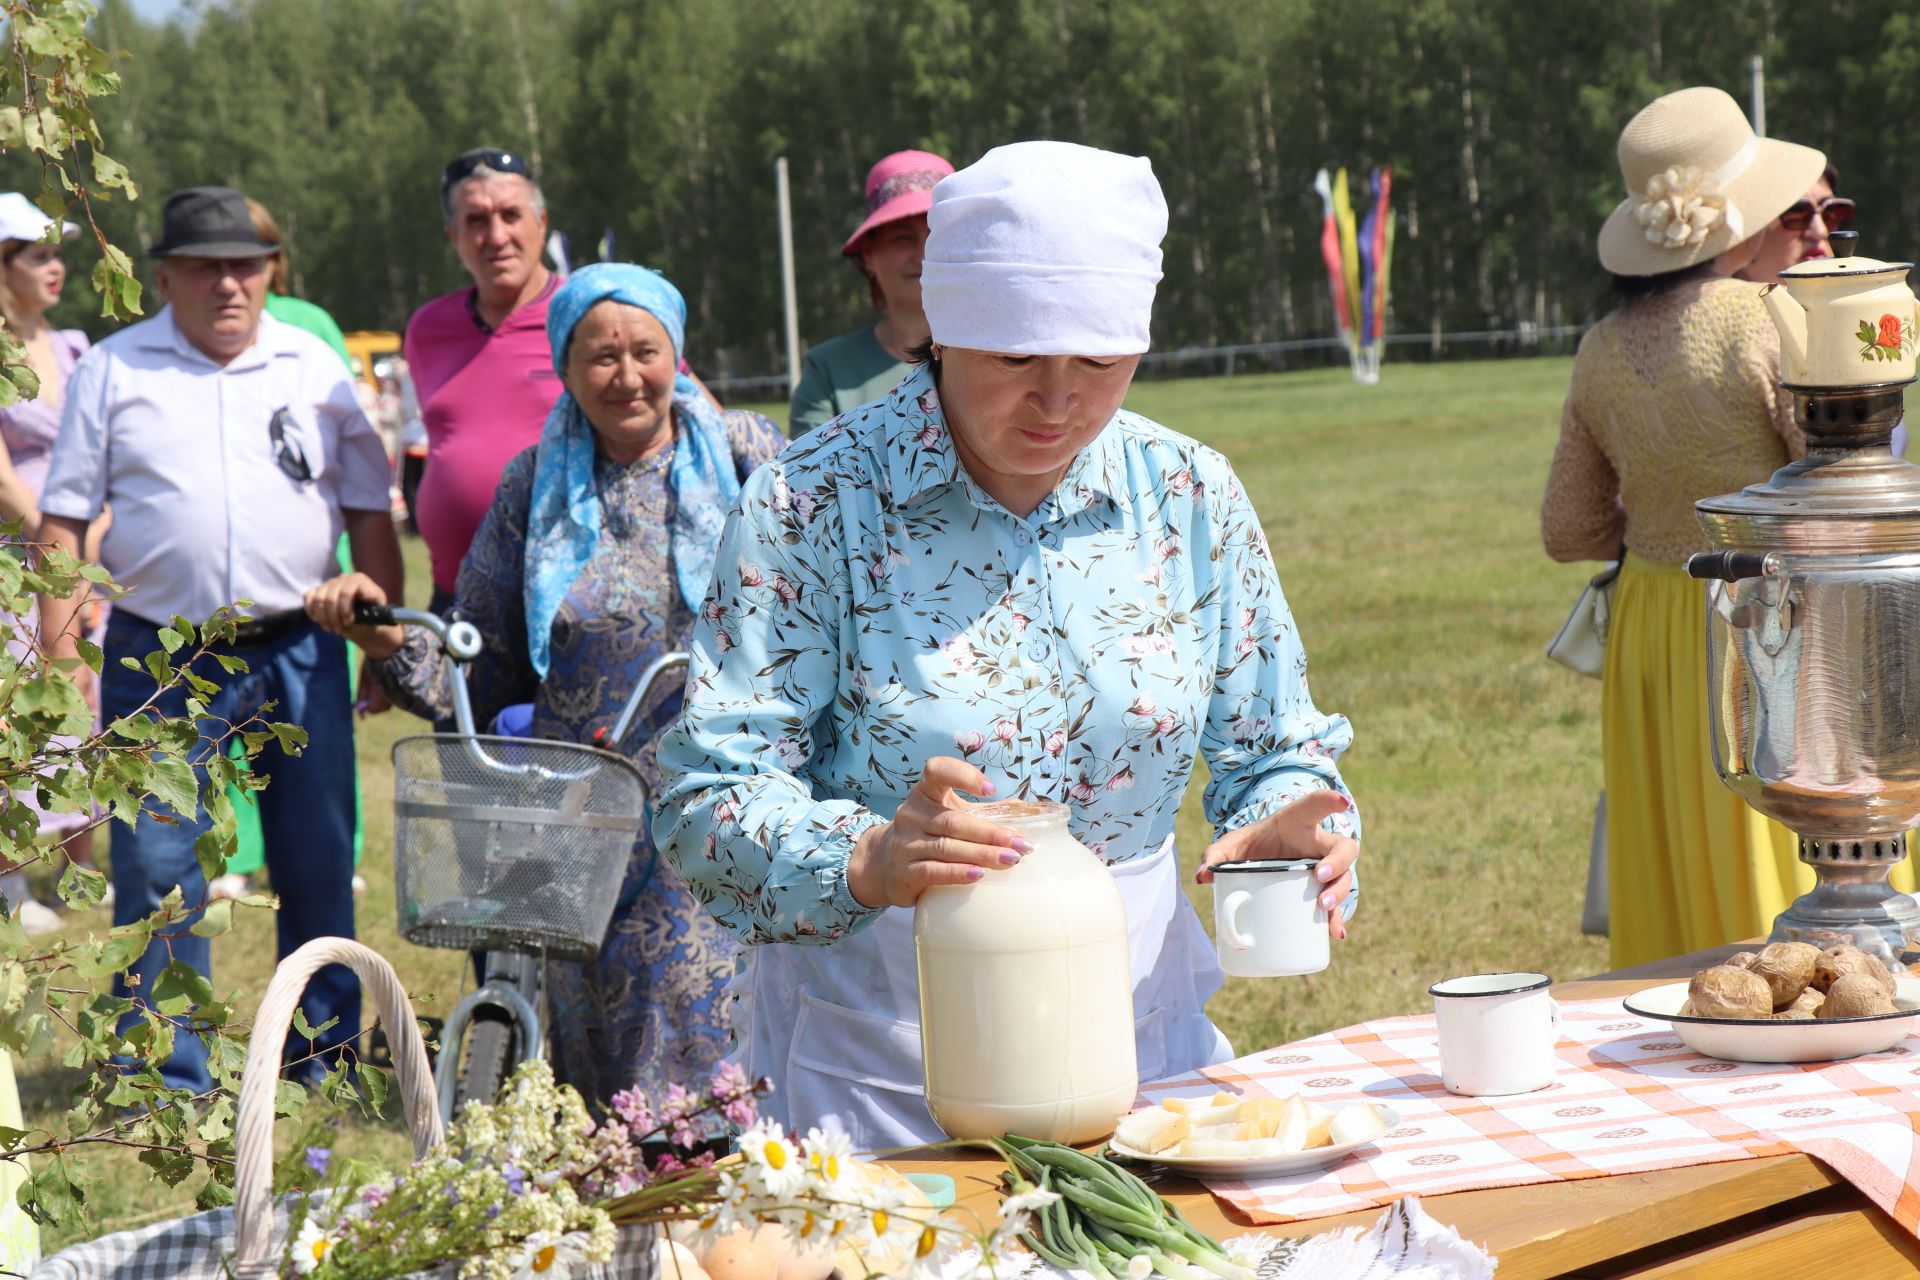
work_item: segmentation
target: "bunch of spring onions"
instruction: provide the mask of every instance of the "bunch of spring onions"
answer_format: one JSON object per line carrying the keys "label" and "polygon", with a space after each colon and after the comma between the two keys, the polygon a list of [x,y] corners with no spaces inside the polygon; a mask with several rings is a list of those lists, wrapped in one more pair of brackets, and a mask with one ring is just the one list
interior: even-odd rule
{"label": "bunch of spring onions", "polygon": [[1139,1259],[1145,1259],[1156,1272],[1173,1277],[1209,1275],[1225,1280],[1255,1280],[1252,1270],[1233,1261],[1220,1244],[1197,1229],[1139,1178],[1105,1158],[1055,1143],[1011,1135],[989,1143],[1008,1163],[1002,1184],[1010,1195],[1041,1188],[1062,1198],[1036,1212],[1032,1229],[1020,1238],[1027,1247],[1055,1267],[1084,1271],[1099,1280],[1120,1280],[1141,1274]]}

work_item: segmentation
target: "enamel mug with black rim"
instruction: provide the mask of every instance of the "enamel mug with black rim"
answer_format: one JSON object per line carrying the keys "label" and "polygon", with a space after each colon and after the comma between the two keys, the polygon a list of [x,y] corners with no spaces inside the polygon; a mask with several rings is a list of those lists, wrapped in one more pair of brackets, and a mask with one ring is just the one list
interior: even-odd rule
{"label": "enamel mug with black rim", "polygon": [[1302,975],[1327,969],[1330,959],[1327,914],[1316,901],[1322,886],[1313,872],[1318,864],[1313,859],[1225,862],[1214,867],[1215,945],[1223,972],[1234,977],[1273,977]]}
{"label": "enamel mug with black rim", "polygon": [[1553,1083],[1558,1072],[1559,1006],[1548,993],[1553,979],[1541,973],[1486,973],[1437,982],[1429,990],[1434,1002],[1442,1082],[1447,1091],[1464,1096],[1501,1096],[1537,1091]]}

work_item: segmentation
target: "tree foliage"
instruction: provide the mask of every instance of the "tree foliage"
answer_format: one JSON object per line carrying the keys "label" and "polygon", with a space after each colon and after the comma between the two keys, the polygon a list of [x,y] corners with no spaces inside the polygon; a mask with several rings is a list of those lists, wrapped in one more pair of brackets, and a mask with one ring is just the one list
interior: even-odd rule
{"label": "tree foliage", "polygon": [[[964,164],[1001,141],[1051,136],[1149,155],[1167,192],[1173,219],[1154,334],[1160,348],[1330,334],[1311,177],[1319,166],[1394,164],[1400,222],[1391,328],[1401,332],[1583,321],[1604,301],[1593,237],[1620,190],[1613,143],[1628,115],[1660,92],[1692,83],[1718,84],[1746,102],[1750,54],[1766,57],[1771,132],[1828,149],[1861,207],[1867,251],[1900,258],[1920,197],[1901,182],[1895,131],[1862,123],[1912,118],[1920,84],[1920,19],[1905,0],[1824,0],[1809,4],[1578,0],[1546,9],[1512,0],[660,0],[193,0],[175,26],[145,24],[123,0],[106,0],[95,35],[129,55],[124,92],[100,111],[108,144],[152,193],[205,181],[234,183],[273,207],[291,237],[298,287],[349,327],[397,328],[420,301],[464,282],[436,215],[438,169],[455,153],[486,141],[532,153],[578,260],[611,228],[620,254],[662,268],[689,296],[691,354],[703,371],[732,375],[778,369],[782,356],[772,162],[790,157],[803,336],[822,339],[862,321],[865,285],[836,249],[858,218],[865,168],[891,149],[926,146]],[[158,201],[109,208],[103,226],[130,245],[153,239]]]}
{"label": "tree foliage", "polygon": [[[29,939],[13,914],[19,904],[0,901],[0,1050],[24,1060],[55,1057],[79,1075],[64,1115],[29,1129],[0,1128],[0,1158],[29,1160],[32,1173],[17,1200],[38,1221],[77,1229],[88,1223],[89,1150],[103,1145],[129,1148],[170,1187],[201,1174],[197,1197],[204,1206],[231,1200],[235,1100],[247,1045],[246,1025],[203,977],[181,963],[168,964],[151,986],[124,997],[112,991],[151,944],[183,930],[211,938],[229,930],[235,908],[270,906],[269,896],[213,904],[186,901],[177,887],[152,914],[82,938]],[[221,873],[236,843],[232,790],[257,790],[264,784],[243,763],[271,743],[296,754],[306,743],[303,729],[254,717],[227,724],[206,717],[219,680],[246,670],[230,649],[236,614],[226,609],[199,626],[178,616],[158,633],[162,649],[125,663],[154,682],[148,702],[99,729],[77,674],[84,666],[96,682],[104,654],[82,639],[78,659],[54,659],[36,625],[36,596],[64,600],[115,592],[105,573],[54,548],[26,544],[15,526],[0,526],[0,860],[25,866],[52,862],[61,899],[76,909],[100,904],[107,886],[100,873],[69,861],[55,833],[40,831],[41,813],[94,814],[94,825],[206,811],[212,823],[195,848],[207,877]],[[129,258],[104,228],[125,225],[124,208],[138,193],[126,167],[110,154],[93,110],[120,87],[112,59],[88,38],[88,0],[4,0],[8,60],[0,66],[0,157],[49,216],[86,223],[99,253],[90,283],[104,317],[122,321],[139,314],[141,291]],[[157,1068],[183,1033],[206,1036],[215,1090],[202,1098],[167,1084]],[[0,326],[0,404],[38,390],[17,338]],[[341,1069],[330,1074],[321,1091],[329,1113],[364,1097]],[[308,1112],[306,1092],[289,1084],[279,1100],[283,1114]],[[184,690],[186,716],[160,713],[161,696]],[[383,1083],[362,1076],[371,1097]]]}

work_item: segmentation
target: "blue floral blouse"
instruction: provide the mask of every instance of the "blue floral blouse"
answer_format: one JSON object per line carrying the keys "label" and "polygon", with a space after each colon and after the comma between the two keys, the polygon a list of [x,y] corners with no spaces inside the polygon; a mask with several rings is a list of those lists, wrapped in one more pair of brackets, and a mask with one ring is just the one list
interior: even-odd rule
{"label": "blue floral blouse", "polygon": [[[747,480],[717,556],[715,582],[693,634],[693,664],[682,718],[661,737],[655,836],[684,881],[730,931],[747,943],[834,941],[878,916],[849,893],[845,870],[855,838],[896,811],[931,756],[960,755],[986,772],[998,795],[1067,803],[1075,836],[1111,863],[1152,854],[1170,833],[1198,753],[1210,767],[1205,812],[1220,833],[1260,820],[1311,788],[1345,788],[1335,763],[1352,738],[1347,719],[1315,710],[1308,693],[1305,656],[1257,516],[1227,461],[1217,452],[1125,410],[1071,463],[1053,494],[1024,519],[983,493],[957,461],[929,369],[920,368],[890,393],[801,438]],[[1330,828],[1358,837],[1353,811],[1328,819]]]}

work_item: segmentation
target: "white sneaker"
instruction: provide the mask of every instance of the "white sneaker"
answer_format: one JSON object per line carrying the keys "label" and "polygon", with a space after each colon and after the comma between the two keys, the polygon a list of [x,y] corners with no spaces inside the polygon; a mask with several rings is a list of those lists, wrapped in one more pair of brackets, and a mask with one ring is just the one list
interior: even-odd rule
{"label": "white sneaker", "polygon": [[207,893],[209,901],[228,899],[237,899],[247,894],[250,888],[248,876],[238,873],[228,873],[217,877],[208,883]]}
{"label": "white sneaker", "polygon": [[60,931],[64,926],[64,921],[58,912],[35,899],[29,898],[20,905],[17,915],[18,922],[29,937],[46,936]]}

